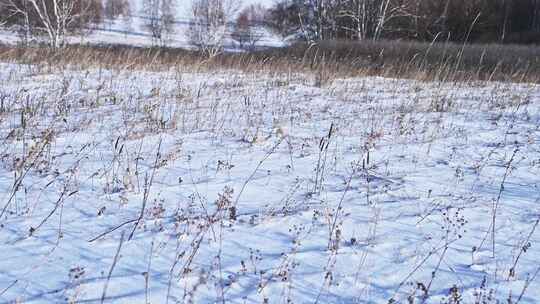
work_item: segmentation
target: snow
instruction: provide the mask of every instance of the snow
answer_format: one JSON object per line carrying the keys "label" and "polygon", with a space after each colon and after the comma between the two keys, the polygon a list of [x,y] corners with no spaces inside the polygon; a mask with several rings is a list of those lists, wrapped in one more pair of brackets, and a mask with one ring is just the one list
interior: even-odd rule
{"label": "snow", "polygon": [[[456,285],[464,303],[472,303],[479,293],[505,302],[510,293],[515,302],[527,285],[520,303],[536,303],[540,296],[538,265],[540,235],[534,225],[540,215],[540,90],[538,85],[499,83],[442,83],[376,78],[337,79],[320,87],[307,75],[246,74],[236,71],[194,72],[187,69],[153,72],[141,70],[63,69],[0,63],[1,136],[0,153],[0,208],[7,207],[1,219],[0,301],[29,303],[100,302],[106,285],[105,302],[124,303],[215,303],[286,303],[386,303],[392,298],[402,303],[410,296],[422,303],[424,287],[427,291],[426,303],[440,303]],[[493,206],[497,204],[494,236],[491,229]],[[143,216],[135,230],[135,223],[145,204]],[[433,110],[444,100],[442,111]]]}

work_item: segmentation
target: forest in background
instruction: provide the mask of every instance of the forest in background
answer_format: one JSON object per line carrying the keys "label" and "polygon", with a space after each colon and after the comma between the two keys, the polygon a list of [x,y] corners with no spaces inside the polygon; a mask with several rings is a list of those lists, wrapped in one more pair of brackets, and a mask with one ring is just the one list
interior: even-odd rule
{"label": "forest in background", "polygon": [[422,41],[445,40],[457,42],[469,41],[473,42],[536,43],[540,42],[540,0],[534,0],[289,0],[275,5],[269,12],[267,20],[274,27],[287,34],[299,33],[309,40],[322,40],[343,39],[347,40],[382,39],[410,39]]}

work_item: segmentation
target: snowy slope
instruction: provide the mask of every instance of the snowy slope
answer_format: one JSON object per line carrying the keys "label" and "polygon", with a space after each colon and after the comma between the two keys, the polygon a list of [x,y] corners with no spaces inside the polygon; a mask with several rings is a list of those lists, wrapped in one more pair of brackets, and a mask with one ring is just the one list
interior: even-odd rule
{"label": "snowy slope", "polygon": [[465,304],[483,297],[505,301],[509,297],[522,303],[536,303],[540,296],[539,265],[540,233],[536,228],[540,214],[540,89],[537,85],[492,83],[433,83],[375,78],[337,80],[322,88],[313,85],[315,79],[301,75],[247,75],[233,71],[196,74],[190,71],[154,72],[119,70],[60,71],[4,63],[0,67],[1,118],[0,123],[0,205],[4,210],[0,219],[0,302],[51,303],[70,301],[92,303],[176,303],[387,303],[391,298],[402,304],[409,298],[418,303],[438,303],[459,296]]}
{"label": "snowy slope", "polygon": [[[131,0],[130,5],[130,18],[120,17],[115,20],[106,20],[101,24],[93,26],[95,30],[90,33],[68,39],[69,43],[112,44],[119,44],[141,46],[152,46],[154,42],[149,31],[145,26],[147,16],[143,7],[143,0]],[[168,34],[164,42],[166,46],[188,48],[192,47],[189,42],[186,36],[186,32],[189,26],[191,7],[191,1],[187,0],[176,0],[176,6],[175,23],[173,26],[173,33]],[[283,38],[267,29],[259,28],[261,38],[256,45],[263,47],[280,47],[284,45]],[[270,0],[240,0],[240,9],[244,8],[252,4],[259,4],[265,7],[271,6],[274,2]],[[0,42],[12,44],[16,43],[17,39],[12,33],[0,30]],[[227,39],[225,43],[227,49],[232,50],[237,49],[238,45],[232,39]]]}

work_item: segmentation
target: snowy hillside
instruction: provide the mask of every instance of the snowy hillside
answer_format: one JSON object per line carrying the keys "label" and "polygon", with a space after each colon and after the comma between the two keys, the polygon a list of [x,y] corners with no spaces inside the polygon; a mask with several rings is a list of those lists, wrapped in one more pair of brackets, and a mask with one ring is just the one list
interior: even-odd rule
{"label": "snowy hillside", "polygon": [[[96,44],[117,44],[141,46],[151,46],[156,42],[152,40],[151,34],[149,30],[145,25],[148,20],[147,12],[144,11],[143,0],[130,0],[130,13],[128,17],[121,16],[113,20],[106,20],[100,24],[91,27],[94,29],[90,34],[68,38],[69,43]],[[177,0],[175,3],[176,10],[171,33],[166,33],[163,43],[169,47],[176,47],[189,48],[193,47],[190,43],[186,33],[189,27],[191,10],[191,1],[187,0]],[[284,45],[283,39],[275,33],[263,27],[258,27],[258,33],[261,37],[257,40],[257,45],[263,47],[280,47]],[[259,4],[265,7],[269,7],[275,2],[271,0],[239,0],[240,10],[254,4]],[[17,38],[15,34],[0,29],[0,42],[12,44],[17,43]],[[238,49],[238,44],[233,40],[229,38],[225,40],[225,47],[230,50]],[[234,19],[233,15],[230,19]]]}
{"label": "snowy hillside", "polygon": [[493,83],[436,83],[380,78],[338,79],[320,88],[310,75],[246,74],[233,71],[198,73],[179,69],[169,72],[132,71],[128,69],[62,70],[15,64],[0,64],[0,209],[0,303],[273,303],[487,303],[504,302],[537,303],[540,298],[539,264],[540,170],[540,89],[537,85]]}

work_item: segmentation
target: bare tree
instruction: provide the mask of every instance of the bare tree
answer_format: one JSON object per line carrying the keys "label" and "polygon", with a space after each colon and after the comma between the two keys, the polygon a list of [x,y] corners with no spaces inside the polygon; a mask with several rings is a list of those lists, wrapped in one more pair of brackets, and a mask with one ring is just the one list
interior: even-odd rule
{"label": "bare tree", "polygon": [[153,42],[153,44],[159,43],[161,45],[165,44],[166,36],[174,33],[174,15],[176,4],[176,0],[144,0],[143,5],[143,12],[146,16],[145,17],[146,22],[145,26],[150,31]]}
{"label": "bare tree", "polygon": [[28,1],[24,1],[21,3],[16,3],[12,1],[7,1],[3,2],[0,2],[0,25],[3,26],[10,24],[16,24],[16,29],[23,45],[27,45],[29,40],[31,39],[31,25],[29,17],[29,5]]}
{"label": "bare tree", "polygon": [[188,37],[191,43],[210,57],[214,57],[222,51],[227,32],[227,23],[238,11],[240,7],[240,0],[192,0],[192,6],[191,10],[192,16],[188,33]]}
{"label": "bare tree", "polygon": [[264,21],[265,15],[265,9],[260,5],[251,5],[241,11],[236,20],[233,31],[230,36],[239,43],[241,48],[246,48],[253,49],[258,41],[262,38],[260,28]]}
{"label": "bare tree", "polygon": [[350,33],[344,37],[361,40],[369,38],[375,40],[380,39],[384,33],[393,31],[393,21],[398,18],[413,18],[414,14],[408,7],[414,7],[415,0],[351,0],[346,3],[338,7],[339,12],[333,16],[337,19],[338,26],[336,30]]}
{"label": "bare tree", "polygon": [[[409,9],[416,0],[292,0],[287,4],[278,4],[267,14],[273,19],[269,23],[277,27],[283,32],[283,25],[302,32],[304,37],[309,40],[344,39],[371,39],[378,40],[386,33],[394,30],[394,20],[414,17]],[[285,32],[290,31],[285,28]]]}
{"label": "bare tree", "polygon": [[130,2],[127,0],[106,0],[104,8],[104,14],[107,19],[113,19],[117,18],[121,16],[126,17],[128,17],[130,13]]}
{"label": "bare tree", "polygon": [[73,31],[80,30],[86,25],[93,22],[98,22],[101,18],[101,14],[102,8],[99,0],[2,0],[3,5],[2,9],[7,16],[4,22],[7,24],[23,26],[28,37],[31,34],[35,31],[46,34],[49,45],[53,48],[58,48],[64,45],[66,34]]}
{"label": "bare tree", "polygon": [[104,15],[107,20],[107,25],[110,26],[114,23],[119,24],[117,23],[122,23],[124,30],[128,31],[131,25],[131,9],[129,0],[105,0],[104,9]]}

